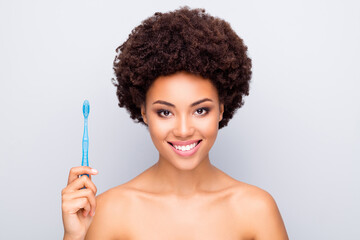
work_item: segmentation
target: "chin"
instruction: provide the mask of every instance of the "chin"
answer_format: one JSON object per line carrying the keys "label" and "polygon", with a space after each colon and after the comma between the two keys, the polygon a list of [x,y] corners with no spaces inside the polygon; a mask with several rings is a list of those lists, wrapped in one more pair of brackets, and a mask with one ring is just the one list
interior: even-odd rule
{"label": "chin", "polygon": [[160,158],[163,160],[161,161],[166,161],[167,163],[172,165],[172,166],[178,170],[185,171],[190,171],[194,170],[200,166],[207,158],[206,157],[202,158],[201,158],[198,156],[185,157],[171,156],[164,156]]}

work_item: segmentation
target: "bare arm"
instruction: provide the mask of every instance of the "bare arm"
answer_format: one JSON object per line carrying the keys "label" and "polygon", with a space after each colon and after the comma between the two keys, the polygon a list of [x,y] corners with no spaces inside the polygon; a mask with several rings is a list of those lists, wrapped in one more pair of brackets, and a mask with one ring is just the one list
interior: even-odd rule
{"label": "bare arm", "polygon": [[85,240],[96,240],[100,239],[104,240],[119,239],[127,239],[126,231],[127,231],[126,219],[126,215],[125,210],[129,205],[126,198],[125,194],[121,194],[117,191],[110,190],[101,194],[96,198],[97,204],[96,213],[86,235]]}
{"label": "bare arm", "polygon": [[99,239],[112,239],[113,230],[112,225],[113,225],[111,219],[114,217],[110,214],[111,212],[111,206],[106,204],[107,200],[108,200],[107,197],[104,193],[96,197],[97,205],[96,213],[90,226],[85,237],[86,240]]}
{"label": "bare arm", "polygon": [[284,223],[281,216],[276,203],[272,196],[267,192],[255,186],[247,184],[243,184],[238,193],[234,202],[236,206],[234,207],[237,217],[237,224],[239,231],[239,238],[241,239],[245,238],[255,240],[288,240],[288,238]]}
{"label": "bare arm", "polygon": [[268,192],[262,191],[259,195],[257,200],[253,203],[254,216],[254,220],[253,218],[254,223],[255,237],[256,240],[288,240],[288,238],[284,223],[283,221],[276,203],[272,196]]}

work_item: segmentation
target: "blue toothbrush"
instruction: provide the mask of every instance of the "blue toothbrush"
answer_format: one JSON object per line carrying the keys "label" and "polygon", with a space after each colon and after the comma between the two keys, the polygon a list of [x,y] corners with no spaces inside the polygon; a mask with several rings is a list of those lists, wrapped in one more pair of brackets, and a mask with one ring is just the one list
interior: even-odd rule
{"label": "blue toothbrush", "polygon": [[[89,166],[88,159],[88,148],[89,144],[88,133],[88,117],[90,110],[89,100],[85,100],[83,104],[84,125],[84,131],[82,145],[82,162],[81,166]],[[89,174],[83,174],[86,175],[89,177]],[[84,175],[80,175],[80,177],[82,176]]]}

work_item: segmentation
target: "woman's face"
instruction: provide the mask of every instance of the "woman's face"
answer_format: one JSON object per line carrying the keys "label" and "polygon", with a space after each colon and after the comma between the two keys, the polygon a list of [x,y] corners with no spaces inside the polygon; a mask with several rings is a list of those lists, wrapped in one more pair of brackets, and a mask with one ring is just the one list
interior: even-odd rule
{"label": "woman's face", "polygon": [[160,155],[160,160],[164,160],[169,162],[179,169],[191,169],[200,164],[202,160],[208,158],[208,154],[215,141],[218,130],[218,123],[222,120],[223,108],[223,104],[219,104],[219,100],[217,90],[209,80],[198,76],[183,72],[179,72],[172,75],[159,77],[155,80],[149,89],[146,96],[146,109],[143,105],[141,110],[144,121],[147,124],[152,140]]}

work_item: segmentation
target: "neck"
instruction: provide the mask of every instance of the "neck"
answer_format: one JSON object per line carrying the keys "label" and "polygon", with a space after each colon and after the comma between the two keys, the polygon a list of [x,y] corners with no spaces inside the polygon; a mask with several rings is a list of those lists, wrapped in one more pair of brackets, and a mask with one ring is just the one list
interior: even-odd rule
{"label": "neck", "polygon": [[201,192],[214,190],[216,181],[215,179],[217,170],[210,162],[208,154],[195,168],[187,169],[180,169],[175,166],[168,160],[164,159],[160,156],[158,162],[152,167],[153,175],[154,185],[159,192],[175,195],[180,197],[183,196],[192,196],[196,194]]}

